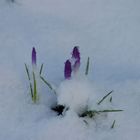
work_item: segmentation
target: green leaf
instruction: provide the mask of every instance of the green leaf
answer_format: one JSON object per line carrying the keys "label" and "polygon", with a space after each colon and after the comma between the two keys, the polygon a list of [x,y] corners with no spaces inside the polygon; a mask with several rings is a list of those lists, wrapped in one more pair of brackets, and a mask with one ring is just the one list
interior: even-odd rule
{"label": "green leaf", "polygon": [[113,91],[113,90],[110,92],[101,99],[97,104],[99,105],[110,95]]}
{"label": "green leaf", "polygon": [[29,71],[29,70],[26,64],[25,63],[25,67],[27,75],[29,81],[30,87],[30,93],[33,101],[33,89],[30,76]]}
{"label": "green leaf", "polygon": [[86,67],[85,75],[88,75],[89,69],[89,64],[90,58],[88,56]]}
{"label": "green leaf", "polygon": [[111,126],[111,129],[113,129],[115,125],[116,121],[114,120]]}
{"label": "green leaf", "polygon": [[111,103],[112,101],[112,95],[109,100]]}
{"label": "green leaf", "polygon": [[103,110],[97,111],[98,113],[109,112],[120,112],[124,110],[115,109],[117,110]]}
{"label": "green leaf", "polygon": [[31,82],[30,83],[30,91],[32,99],[33,99],[33,90]]}
{"label": "green leaf", "polygon": [[88,110],[90,111],[86,111],[79,115],[80,117],[84,117],[89,116],[87,117],[92,118],[97,114],[108,112],[108,113],[113,112],[119,112],[124,110]]}
{"label": "green leaf", "polygon": [[52,90],[56,95],[56,92],[48,81],[46,80],[40,75],[41,80],[48,86],[50,90]]}
{"label": "green leaf", "polygon": [[44,64],[42,64],[40,68],[40,74],[41,76],[42,72]]}
{"label": "green leaf", "polygon": [[29,70],[25,62],[25,67],[28,78],[29,82],[31,78],[30,77]]}
{"label": "green leaf", "polygon": [[33,100],[35,104],[37,101],[37,86],[36,82],[35,73],[33,71],[33,79],[34,85],[33,96]]}

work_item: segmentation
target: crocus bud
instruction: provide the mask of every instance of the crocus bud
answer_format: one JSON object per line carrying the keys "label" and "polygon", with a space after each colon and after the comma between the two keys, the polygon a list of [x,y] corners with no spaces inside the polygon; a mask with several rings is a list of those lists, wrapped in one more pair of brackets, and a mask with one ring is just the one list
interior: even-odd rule
{"label": "crocus bud", "polygon": [[71,77],[72,70],[71,65],[71,63],[68,59],[65,63],[65,67],[64,72],[65,79],[70,79]]}
{"label": "crocus bud", "polygon": [[34,47],[33,46],[32,53],[32,65],[35,66],[36,66],[36,51]]}
{"label": "crocus bud", "polygon": [[78,47],[79,46],[75,46],[73,49],[72,56],[73,66],[73,70],[75,74],[78,70],[80,66],[80,53]]}
{"label": "crocus bud", "polygon": [[80,53],[78,47],[79,46],[76,46],[73,48],[72,57],[73,58],[80,61]]}

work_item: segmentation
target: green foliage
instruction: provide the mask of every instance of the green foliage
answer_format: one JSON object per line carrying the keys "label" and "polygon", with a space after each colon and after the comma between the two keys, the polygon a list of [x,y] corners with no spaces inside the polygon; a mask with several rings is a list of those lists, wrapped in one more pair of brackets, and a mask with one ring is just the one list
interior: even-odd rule
{"label": "green foliage", "polygon": [[109,100],[111,103],[112,101],[112,95]]}
{"label": "green foliage", "polygon": [[113,91],[114,90],[111,91],[100,100],[97,104],[99,105],[110,95]]}
{"label": "green foliage", "polygon": [[39,71],[40,77],[40,79],[47,85],[50,90],[52,90],[56,95],[56,91],[55,90],[49,82],[42,76],[43,64],[42,64],[40,68],[40,73]]}
{"label": "green foliage", "polygon": [[25,63],[25,67],[28,79],[29,80],[30,92],[32,100],[33,100],[33,95],[34,97],[33,93],[33,89],[32,85],[31,78],[29,71],[29,70],[26,64]]}
{"label": "green foliage", "polygon": [[40,72],[39,72],[41,76],[44,64],[42,64],[40,68]]}
{"label": "green foliage", "polygon": [[[37,83],[34,71],[32,73],[32,78],[31,76],[29,72],[29,69],[27,65],[25,63],[25,68],[29,82],[30,91],[31,97],[33,102],[36,103],[38,99],[38,98],[37,95],[38,97],[37,92]],[[32,85],[32,80],[33,78],[33,83]]]}
{"label": "green foliage", "polygon": [[27,72],[28,80],[32,79],[30,77],[29,70],[26,64],[25,63],[26,74]]}
{"label": "green foliage", "polygon": [[51,84],[45,79],[43,79],[45,78],[40,75],[41,80],[47,85],[50,90],[52,90],[56,95],[56,92],[53,88]]}
{"label": "green foliage", "polygon": [[34,86],[33,90],[34,88],[33,93],[33,98],[32,99],[34,103],[36,103],[38,98],[37,97],[37,86],[35,74],[33,71],[33,86],[34,84],[33,88]]}
{"label": "green foliage", "polygon": [[112,130],[115,126],[116,121],[114,120],[111,126],[111,128]]}
{"label": "green foliage", "polygon": [[86,111],[79,115],[81,117],[87,117],[92,118],[96,115],[101,113],[105,113],[118,112],[122,111],[124,110],[120,110],[116,109],[118,110],[92,110]]}
{"label": "green foliage", "polygon": [[90,58],[88,56],[86,67],[85,75],[88,75],[89,71],[89,64]]}

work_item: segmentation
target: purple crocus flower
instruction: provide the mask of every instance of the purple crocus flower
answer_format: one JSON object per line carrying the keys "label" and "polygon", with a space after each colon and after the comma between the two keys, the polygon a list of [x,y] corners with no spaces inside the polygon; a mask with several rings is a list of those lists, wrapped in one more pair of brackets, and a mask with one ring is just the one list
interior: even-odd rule
{"label": "purple crocus flower", "polygon": [[68,59],[65,63],[65,67],[64,72],[65,79],[70,79],[71,77],[72,70],[71,65],[71,63]]}
{"label": "purple crocus flower", "polygon": [[73,48],[72,57],[73,58],[80,61],[80,54],[78,46],[76,46]]}
{"label": "purple crocus flower", "polygon": [[73,67],[73,71],[76,72],[77,72],[80,66],[80,53],[78,47],[79,46],[75,46],[73,49],[72,55]]}
{"label": "purple crocus flower", "polygon": [[36,51],[34,47],[33,46],[32,53],[32,65],[35,66],[36,66]]}

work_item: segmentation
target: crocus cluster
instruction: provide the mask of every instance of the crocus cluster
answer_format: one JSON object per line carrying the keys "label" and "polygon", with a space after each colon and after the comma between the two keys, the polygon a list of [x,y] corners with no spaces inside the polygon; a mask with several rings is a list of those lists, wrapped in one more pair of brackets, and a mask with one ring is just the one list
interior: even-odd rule
{"label": "crocus cluster", "polygon": [[72,55],[71,59],[66,60],[65,64],[64,73],[65,79],[70,79],[71,77],[72,72],[75,73],[79,70],[80,64],[80,55],[79,48],[80,47],[76,46],[73,48]]}

